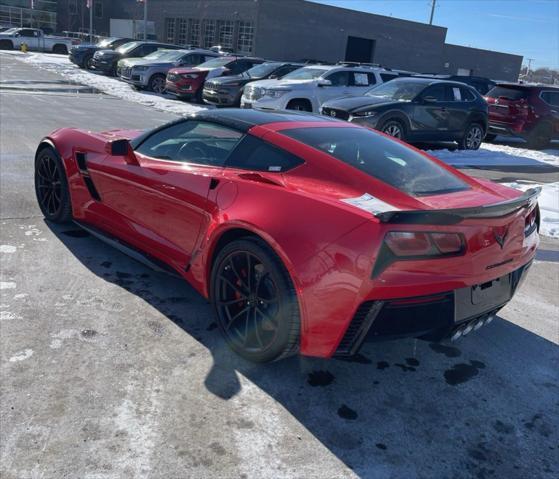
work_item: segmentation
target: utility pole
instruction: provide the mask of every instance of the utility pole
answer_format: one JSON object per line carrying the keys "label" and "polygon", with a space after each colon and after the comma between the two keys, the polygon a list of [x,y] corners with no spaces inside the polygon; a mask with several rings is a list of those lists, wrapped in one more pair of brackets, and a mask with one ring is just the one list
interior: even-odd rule
{"label": "utility pole", "polygon": [[433,24],[433,20],[435,11],[436,4],[436,0],[431,0],[431,10],[430,14],[429,25],[431,25]]}
{"label": "utility pole", "polygon": [[87,0],[86,5],[86,6],[89,10],[89,25],[90,39],[90,43],[93,44],[93,0]]}
{"label": "utility pole", "polygon": [[145,0],[143,1],[144,5],[144,41],[148,40],[147,39],[147,6],[148,0]]}
{"label": "utility pole", "polygon": [[526,75],[526,76],[529,81],[531,78],[531,63],[535,60],[531,58],[527,58],[528,63]]}

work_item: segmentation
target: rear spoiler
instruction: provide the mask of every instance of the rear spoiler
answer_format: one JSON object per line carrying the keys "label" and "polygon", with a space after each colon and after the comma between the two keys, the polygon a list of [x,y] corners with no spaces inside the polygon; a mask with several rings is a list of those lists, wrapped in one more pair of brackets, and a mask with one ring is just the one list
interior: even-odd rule
{"label": "rear spoiler", "polygon": [[466,219],[472,219],[495,218],[506,216],[519,210],[529,208],[536,204],[537,199],[541,192],[541,187],[537,187],[528,190],[518,197],[513,199],[493,204],[481,206],[451,209],[435,210],[418,210],[388,211],[374,214],[382,223],[399,224],[416,224],[447,225],[456,224]]}

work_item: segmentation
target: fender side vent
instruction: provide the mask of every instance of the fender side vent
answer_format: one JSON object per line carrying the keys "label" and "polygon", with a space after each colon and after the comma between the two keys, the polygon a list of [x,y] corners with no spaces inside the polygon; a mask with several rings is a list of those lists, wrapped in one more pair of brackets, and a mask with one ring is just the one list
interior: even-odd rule
{"label": "fender side vent", "polygon": [[79,170],[83,173],[87,173],[86,153],[82,152],[76,152],[75,155],[76,161],[78,165]]}
{"label": "fender side vent", "polygon": [[86,186],[92,198],[96,200],[97,201],[101,201],[100,195],[99,194],[95,187],[94,183],[93,182],[89,176],[83,176],[83,179]]}

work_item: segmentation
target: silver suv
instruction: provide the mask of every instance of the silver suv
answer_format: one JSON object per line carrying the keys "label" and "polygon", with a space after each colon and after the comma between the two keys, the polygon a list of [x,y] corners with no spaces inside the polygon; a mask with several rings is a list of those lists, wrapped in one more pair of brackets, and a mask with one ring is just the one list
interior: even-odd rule
{"label": "silver suv", "polygon": [[199,49],[192,49],[188,50],[159,50],[143,58],[136,58],[126,59],[119,61],[118,68],[119,75],[122,80],[140,89],[147,89],[156,93],[163,93],[165,89],[166,77],[167,72],[172,68],[179,67],[190,67],[195,66],[208,60],[215,57],[220,56],[220,54],[212,51]]}

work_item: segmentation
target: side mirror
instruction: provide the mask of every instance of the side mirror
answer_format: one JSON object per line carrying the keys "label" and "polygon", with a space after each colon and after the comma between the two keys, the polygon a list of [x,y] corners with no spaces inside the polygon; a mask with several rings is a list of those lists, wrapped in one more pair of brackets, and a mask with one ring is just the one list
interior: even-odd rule
{"label": "side mirror", "polygon": [[427,104],[430,103],[436,103],[437,101],[437,99],[435,97],[431,96],[426,96],[422,98],[422,102]]}
{"label": "side mirror", "polygon": [[113,156],[123,156],[126,163],[130,165],[140,166],[140,165],[132,147],[127,139],[117,139],[109,142],[107,146],[107,151]]}
{"label": "side mirror", "polygon": [[324,79],[322,79],[318,81],[317,86],[322,87],[332,86],[332,82],[330,80]]}

